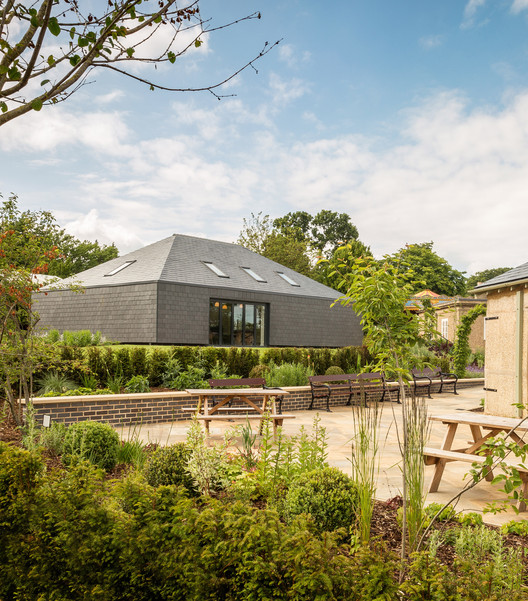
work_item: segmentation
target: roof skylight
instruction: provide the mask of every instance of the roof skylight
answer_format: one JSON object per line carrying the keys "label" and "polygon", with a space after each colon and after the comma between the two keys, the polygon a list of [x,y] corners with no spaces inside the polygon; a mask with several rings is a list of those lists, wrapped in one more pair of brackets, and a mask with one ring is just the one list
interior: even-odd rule
{"label": "roof skylight", "polygon": [[251,268],[247,267],[241,267],[242,271],[243,270],[254,279],[259,282],[264,283],[267,281],[262,277],[253,271]]}
{"label": "roof skylight", "polygon": [[219,277],[225,278],[229,278],[229,276],[224,273],[224,272],[213,263],[208,261],[202,261],[205,266],[206,266],[214,273]]}
{"label": "roof skylight", "polygon": [[300,285],[287,275],[285,273],[281,272],[277,272],[278,275],[288,283],[292,286],[300,287]]}
{"label": "roof skylight", "polygon": [[131,261],[127,261],[116,268],[110,272],[104,275],[106,276],[104,277],[116,275],[119,272],[136,262],[136,260],[129,260]]}

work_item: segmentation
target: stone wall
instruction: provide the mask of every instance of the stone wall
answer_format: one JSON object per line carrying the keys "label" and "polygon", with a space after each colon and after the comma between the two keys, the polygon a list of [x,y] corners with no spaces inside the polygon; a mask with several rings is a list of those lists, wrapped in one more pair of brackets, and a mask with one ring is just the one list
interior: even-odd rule
{"label": "stone wall", "polygon": [[[115,426],[137,423],[145,423],[168,422],[189,419],[191,414],[183,411],[183,407],[195,407],[199,399],[182,392],[162,392],[158,393],[107,395],[72,397],[42,397],[34,399],[37,423],[41,424],[44,415],[50,415],[52,420],[68,424],[79,421],[90,420],[107,422]],[[308,409],[311,401],[310,387],[285,387],[290,394],[284,398],[282,406],[283,413]],[[483,385],[483,379],[459,380],[458,388],[463,388]],[[347,395],[339,395],[331,399],[330,407],[346,405]],[[318,400],[314,408],[321,411],[327,409],[323,400]],[[432,392],[438,392],[440,381],[433,381]],[[448,387],[448,391],[452,392],[452,387]],[[396,399],[394,391],[391,396]]]}

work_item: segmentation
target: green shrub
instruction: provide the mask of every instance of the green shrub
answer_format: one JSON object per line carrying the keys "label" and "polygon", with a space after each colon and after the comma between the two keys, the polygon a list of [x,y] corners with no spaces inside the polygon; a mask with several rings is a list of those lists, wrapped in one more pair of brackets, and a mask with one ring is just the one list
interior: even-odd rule
{"label": "green shrub", "polygon": [[120,347],[115,352],[116,367],[115,365],[116,373],[121,375],[126,380],[130,379],[134,375],[131,368],[130,355],[128,347]]}
{"label": "green shrub", "polygon": [[44,374],[35,381],[38,387],[37,395],[43,396],[50,393],[61,394],[69,390],[75,389],[76,383],[64,374],[53,371]]}
{"label": "green shrub", "polygon": [[267,365],[261,364],[257,364],[259,365],[254,366],[251,371],[249,375],[250,378],[265,378],[266,374],[270,372],[270,367]]}
{"label": "green shrub", "polygon": [[179,346],[171,348],[171,358],[175,359],[179,362],[183,369],[187,369],[188,367],[196,364],[198,357],[199,347]]}
{"label": "green shrub", "polygon": [[524,519],[519,521],[513,520],[506,523],[501,526],[501,533],[505,535],[510,534],[515,534],[521,536],[528,536],[528,520]]}
{"label": "green shrub", "polygon": [[117,459],[117,464],[126,464],[134,466],[137,469],[143,469],[147,459],[147,454],[144,443],[138,439],[132,439],[134,440],[122,441],[118,450]]}
{"label": "green shrub", "polygon": [[124,381],[122,376],[118,375],[112,375],[114,376],[109,376],[106,382],[106,388],[110,390],[113,394],[119,394],[124,386]]}
{"label": "green shrub", "polygon": [[131,348],[130,353],[130,362],[132,373],[135,375],[145,376],[148,372],[147,357],[147,352],[145,347],[136,346]]}
{"label": "green shrub", "polygon": [[331,365],[333,366],[328,367],[325,373],[325,375],[338,375],[343,374],[345,373],[342,368],[336,365]]}
{"label": "green shrub", "polygon": [[150,392],[150,387],[149,380],[144,376],[140,375],[136,375],[131,378],[125,385],[125,391],[129,393],[143,393]]}
{"label": "green shrub", "polygon": [[312,369],[299,363],[293,364],[285,364],[278,366],[274,364],[270,364],[270,371],[265,375],[266,383],[269,386],[279,387],[286,386],[302,386],[308,384],[308,377],[315,374]]}
{"label": "green shrub", "polygon": [[65,424],[58,422],[52,422],[49,428],[41,428],[39,435],[39,443],[46,449],[55,455],[58,456],[62,455],[64,451],[64,442],[67,430],[67,428]]}
{"label": "green shrub", "polygon": [[191,455],[191,451],[185,443],[178,443],[173,445],[164,447],[158,447],[149,458],[144,471],[145,478],[149,484],[156,487],[162,485],[179,485],[183,486],[190,492],[196,492],[192,479],[187,470],[187,465]]}
{"label": "green shrub", "polygon": [[148,357],[148,378],[152,386],[157,387],[162,385],[164,372],[166,371],[166,367],[169,360],[169,353],[161,349],[155,348],[151,350],[151,351]]}
{"label": "green shrub", "polygon": [[75,423],[68,427],[64,440],[64,453],[63,460],[67,465],[75,463],[79,460],[88,460],[93,464],[107,471],[111,470],[116,464],[118,451],[120,444],[119,437],[117,433],[109,424],[91,421],[83,421]]}
{"label": "green shrub", "polygon": [[209,388],[208,382],[204,380],[205,373],[204,369],[192,366],[189,366],[187,370],[181,372],[169,383],[169,387],[178,390],[183,390],[191,388]]}
{"label": "green shrub", "polygon": [[45,336],[46,341],[52,344],[54,344],[60,341],[60,334],[58,330],[56,329],[50,329]]}
{"label": "green shrub", "polygon": [[176,358],[172,357],[166,362],[165,370],[162,375],[162,382],[163,386],[168,388],[171,387],[172,382],[176,379],[183,370],[182,364],[180,360]]}
{"label": "green shrub", "polygon": [[92,374],[97,378],[98,382],[103,382],[106,378],[108,373],[104,359],[104,355],[101,348],[92,346],[86,349],[86,362],[90,372]]}
{"label": "green shrub", "polygon": [[92,333],[88,330],[82,330],[78,331],[63,331],[62,338],[65,345],[70,346],[82,348],[92,345],[93,338]]}
{"label": "green shrub", "polygon": [[304,513],[312,516],[316,529],[320,532],[331,531],[344,527],[348,530],[354,519],[357,505],[357,487],[351,478],[336,468],[330,467],[320,470],[315,470],[299,476],[291,485],[286,496],[285,507],[286,518],[291,521],[293,517]]}

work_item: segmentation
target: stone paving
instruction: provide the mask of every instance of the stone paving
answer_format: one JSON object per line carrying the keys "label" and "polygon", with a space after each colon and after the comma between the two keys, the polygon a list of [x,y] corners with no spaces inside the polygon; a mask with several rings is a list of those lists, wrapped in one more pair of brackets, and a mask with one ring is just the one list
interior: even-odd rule
{"label": "stone paving", "polygon": [[[376,495],[379,500],[386,500],[401,494],[401,460],[398,443],[398,427],[401,432],[401,405],[394,403],[383,403],[379,436],[380,444],[380,468]],[[329,446],[328,451],[329,463],[351,474],[352,437],[354,422],[351,407],[335,407],[331,413],[319,411],[322,426],[326,428]],[[468,410],[478,408],[485,393],[481,387],[462,389],[458,396],[451,393],[434,394],[432,399],[426,399],[428,414],[451,413],[458,410]],[[443,503],[452,498],[469,480],[467,474],[470,464],[456,462],[447,464],[438,492],[427,495],[426,503],[436,502]],[[135,429],[144,442],[155,442],[165,445],[185,440],[189,422],[180,421],[166,424],[147,424]],[[497,487],[484,480],[463,496],[456,506],[457,510],[482,512],[486,504],[495,501],[501,501],[504,497]],[[310,430],[316,411],[300,411],[295,413],[296,419],[285,420],[284,431],[287,435],[295,435],[303,425]],[[445,425],[432,421],[428,446],[440,447],[445,432]],[[485,522],[499,525],[517,517],[512,508],[506,512],[498,514],[484,513]],[[211,442],[221,441],[226,428],[234,426],[234,422],[220,420],[211,425]],[[468,427],[461,425],[453,446],[455,449],[458,441],[463,445],[472,438]],[[434,466],[425,466],[425,483],[427,488],[433,472]],[[130,431],[124,428],[121,437],[126,438]],[[528,518],[528,513],[520,514],[517,519]]]}

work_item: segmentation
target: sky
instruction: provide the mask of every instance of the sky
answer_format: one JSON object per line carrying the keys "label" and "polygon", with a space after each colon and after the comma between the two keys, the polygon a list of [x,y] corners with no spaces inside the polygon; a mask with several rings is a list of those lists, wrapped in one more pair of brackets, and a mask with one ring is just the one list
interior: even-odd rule
{"label": "sky", "polygon": [[[307,0],[205,0],[199,4],[208,27],[215,27],[260,10],[262,16],[201,36],[204,43],[176,61],[152,71],[141,65],[133,73],[172,87],[199,87],[221,81],[275,41],[281,42],[254,65],[229,82],[219,93],[227,96],[219,100],[208,92],[178,93],[152,91],[146,86],[113,73],[93,71],[86,84],[66,101],[19,118],[0,127],[0,194],[17,194],[22,209],[51,210],[60,225],[78,238],[116,244],[122,254],[176,233],[236,242],[245,218],[260,212],[273,218],[300,210],[315,214],[323,209],[347,213],[359,231],[359,237],[379,257],[412,243],[434,242],[434,250],[467,275],[492,267],[520,265],[528,260],[528,8],[528,0],[335,0],[324,3]],[[80,0],[97,10],[98,1]]]}

